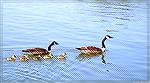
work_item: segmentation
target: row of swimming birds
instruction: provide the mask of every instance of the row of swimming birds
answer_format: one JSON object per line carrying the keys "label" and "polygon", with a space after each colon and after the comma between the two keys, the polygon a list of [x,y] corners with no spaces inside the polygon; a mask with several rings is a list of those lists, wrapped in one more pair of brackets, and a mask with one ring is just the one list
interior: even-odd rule
{"label": "row of swimming birds", "polygon": [[[46,59],[52,59],[53,57],[52,53],[51,53],[47,55],[40,55],[26,54],[19,57],[20,61],[23,61],[21,62],[26,61],[27,61],[31,58],[35,61],[41,61],[43,59],[41,58]],[[65,55],[67,55],[65,51],[64,54],[63,54],[59,56],[57,56],[57,59],[61,60],[65,60],[67,56]],[[16,61],[17,57],[18,56],[14,55],[9,57],[8,56],[7,61]]]}
{"label": "row of swimming birds", "polygon": [[[22,50],[22,52],[29,53],[31,54],[26,54],[19,57],[20,59],[20,61],[27,61],[31,58],[36,61],[38,61],[42,59],[42,58],[45,59],[52,59],[53,57],[51,50],[51,47],[55,45],[60,45],[55,41],[53,41],[48,47],[48,49],[40,48],[33,48]],[[100,54],[104,52],[105,52],[106,47],[104,41],[105,43],[105,39],[106,40],[114,37],[111,37],[113,36],[107,35],[103,38],[102,43],[102,48],[100,48],[93,46],[84,46],[79,48],[75,48],[81,52],[81,54]],[[65,52],[61,55],[57,56],[57,59],[65,60],[67,56],[66,52]],[[16,61],[17,56],[15,55],[9,57],[8,56],[7,61]]]}

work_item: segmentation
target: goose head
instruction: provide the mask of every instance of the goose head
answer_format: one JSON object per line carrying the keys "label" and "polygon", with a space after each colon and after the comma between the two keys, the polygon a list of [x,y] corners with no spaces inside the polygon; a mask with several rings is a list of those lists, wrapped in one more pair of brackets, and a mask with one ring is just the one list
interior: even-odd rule
{"label": "goose head", "polygon": [[105,43],[104,42],[109,39],[114,38],[112,36],[108,35],[106,35],[102,41],[102,49],[101,47],[102,52],[104,52],[106,48]]}
{"label": "goose head", "polygon": [[112,36],[108,35],[106,35],[105,38],[107,39],[114,38]]}
{"label": "goose head", "polygon": [[51,47],[54,45],[60,45],[55,41],[53,41],[48,47],[48,51],[51,51]]}

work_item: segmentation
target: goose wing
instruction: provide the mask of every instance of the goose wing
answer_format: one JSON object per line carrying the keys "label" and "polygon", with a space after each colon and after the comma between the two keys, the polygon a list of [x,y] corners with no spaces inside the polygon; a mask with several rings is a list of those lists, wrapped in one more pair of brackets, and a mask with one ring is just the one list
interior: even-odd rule
{"label": "goose wing", "polygon": [[49,53],[46,49],[42,48],[30,48],[32,49],[28,49],[22,50],[22,52],[26,52],[34,54],[49,54]]}
{"label": "goose wing", "polygon": [[103,51],[99,48],[94,46],[87,46],[83,47],[77,48],[79,50],[83,53],[101,53]]}

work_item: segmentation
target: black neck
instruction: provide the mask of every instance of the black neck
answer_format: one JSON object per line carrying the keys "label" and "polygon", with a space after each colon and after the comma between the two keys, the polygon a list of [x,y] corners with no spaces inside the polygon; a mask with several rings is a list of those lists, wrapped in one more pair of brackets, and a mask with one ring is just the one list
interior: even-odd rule
{"label": "black neck", "polygon": [[48,47],[48,51],[50,51],[52,46],[51,43]]}
{"label": "black neck", "polygon": [[48,51],[50,51],[52,46],[54,45],[54,42],[52,42],[48,47]]}
{"label": "black neck", "polygon": [[106,47],[104,43],[107,38],[105,37],[102,41],[102,48],[106,48]]}

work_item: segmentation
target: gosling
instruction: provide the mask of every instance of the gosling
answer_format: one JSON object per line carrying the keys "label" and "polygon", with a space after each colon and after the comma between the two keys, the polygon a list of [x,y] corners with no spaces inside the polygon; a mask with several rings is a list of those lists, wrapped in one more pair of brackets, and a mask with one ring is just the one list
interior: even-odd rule
{"label": "gosling", "polygon": [[8,56],[7,61],[16,61],[16,56],[14,55],[9,57]]}
{"label": "gosling", "polygon": [[28,61],[29,60],[29,56],[28,55],[24,55],[19,57],[21,59],[19,60],[23,62],[24,61]]}
{"label": "gosling", "polygon": [[67,56],[66,52],[63,53],[63,54],[57,57],[57,59],[64,60],[65,60]]}
{"label": "gosling", "polygon": [[44,56],[43,58],[46,59],[52,59],[53,57],[52,53],[49,54]]}
{"label": "gosling", "polygon": [[36,55],[38,56],[34,56],[33,59],[33,60],[38,61],[40,61],[42,59],[40,55]]}

